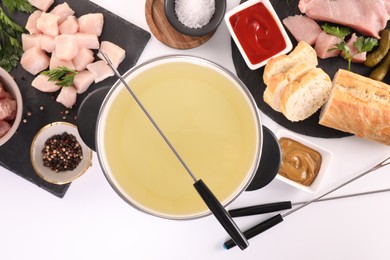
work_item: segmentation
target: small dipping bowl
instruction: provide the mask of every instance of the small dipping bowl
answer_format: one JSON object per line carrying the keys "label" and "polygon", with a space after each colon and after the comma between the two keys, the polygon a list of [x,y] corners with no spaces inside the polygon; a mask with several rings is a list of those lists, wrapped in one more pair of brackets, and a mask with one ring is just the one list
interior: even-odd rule
{"label": "small dipping bowl", "polygon": [[[321,155],[321,163],[319,171],[313,182],[308,186],[302,184],[283,176],[278,173],[276,178],[294,187],[309,193],[313,194],[317,193],[326,176],[329,167],[333,156],[332,153],[324,148],[317,145],[289,131],[281,129],[275,133],[279,141],[282,138],[288,138],[303,145],[316,151]],[[287,154],[285,154],[282,148],[282,165],[285,157],[296,157],[296,160],[300,160],[304,158],[301,157],[294,152]]]}
{"label": "small dipping bowl", "polygon": [[174,29],[183,34],[190,36],[194,36],[198,37],[206,35],[215,31],[223,19],[226,9],[226,0],[215,0],[215,11],[209,22],[201,28],[192,28],[185,25],[178,19],[176,12],[176,5],[175,0],[165,0],[164,7],[165,14],[168,21]]}
{"label": "small dipping bowl", "polygon": [[0,146],[6,143],[15,133],[21,121],[23,110],[23,102],[21,93],[18,86],[10,74],[4,70],[5,69],[0,68],[0,80],[3,84],[4,90],[10,93],[13,98],[16,102],[17,107],[16,110],[16,115],[15,119],[10,122],[11,123],[11,127],[5,135],[0,138]]}
{"label": "small dipping bowl", "polygon": [[241,4],[234,8],[225,15],[225,21],[232,37],[247,65],[251,70],[255,70],[265,65],[270,58],[290,52],[293,46],[279,18],[269,0],[250,0],[242,4]]}
{"label": "small dipping bowl", "polygon": [[[54,184],[65,184],[73,181],[78,178],[85,173],[87,169],[91,166],[92,158],[92,151],[84,143],[79,135],[78,131],[75,125],[65,122],[56,122],[47,125],[40,129],[35,136],[32,142],[30,150],[30,154],[32,165],[36,173],[44,180]],[[77,167],[73,170],[63,171],[57,172],[48,167],[43,165],[43,159],[42,150],[46,141],[54,135],[58,135],[65,132],[74,136],[75,136],[82,149],[83,157]]]}

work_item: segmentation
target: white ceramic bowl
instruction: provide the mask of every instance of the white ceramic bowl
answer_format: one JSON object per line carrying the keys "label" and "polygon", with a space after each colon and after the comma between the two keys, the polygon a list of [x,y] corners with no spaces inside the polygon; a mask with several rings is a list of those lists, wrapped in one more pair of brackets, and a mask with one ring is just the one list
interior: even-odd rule
{"label": "white ceramic bowl", "polygon": [[[226,13],[224,19],[230,33],[237,46],[247,65],[251,70],[255,70],[263,66],[267,63],[270,58],[283,54],[290,52],[293,48],[292,43],[283,26],[271,3],[267,0],[249,0],[244,3],[239,5]],[[268,10],[280,31],[281,36],[284,40],[286,44],[285,48],[265,59],[260,62],[252,63],[238,37],[230,21],[231,17],[242,11],[247,10],[257,4],[262,3],[266,8]],[[253,27],[253,18],[252,21],[245,29],[248,29],[248,33],[254,33],[250,31]],[[258,40],[259,34],[259,29],[258,29],[256,35],[251,35]],[[264,28],[264,24],[263,24],[257,28]],[[241,31],[239,32],[246,33]]]}
{"label": "white ceramic bowl", "polygon": [[290,185],[307,192],[312,194],[317,193],[321,185],[325,178],[330,164],[333,156],[331,152],[293,133],[284,129],[280,129],[282,130],[277,131],[276,135],[279,141],[283,137],[289,138],[298,142],[306,146],[315,150],[321,154],[322,160],[321,164],[320,169],[317,176],[313,182],[310,186],[306,186],[291,180],[279,174],[277,174],[276,178]]}
{"label": "white ceramic bowl", "polygon": [[23,110],[23,105],[22,96],[18,86],[11,75],[7,72],[4,69],[0,68],[0,80],[3,84],[5,88],[13,97],[16,102],[17,106],[17,110],[16,117],[14,120],[10,129],[4,136],[0,138],[0,146],[7,142],[15,133],[21,121]]}
{"label": "white ceramic bowl", "polygon": [[[31,161],[34,169],[39,176],[45,180],[51,183],[58,184],[65,184],[73,181],[79,177],[91,166],[92,156],[92,152],[84,143],[79,135],[78,131],[75,125],[65,122],[56,122],[47,125],[40,129],[35,136],[32,142],[30,151]],[[56,172],[49,168],[43,165],[43,159],[42,150],[47,139],[48,139],[54,135],[65,133],[64,132],[74,135],[81,146],[83,154],[83,158],[79,164],[75,169],[70,171],[66,171]]]}

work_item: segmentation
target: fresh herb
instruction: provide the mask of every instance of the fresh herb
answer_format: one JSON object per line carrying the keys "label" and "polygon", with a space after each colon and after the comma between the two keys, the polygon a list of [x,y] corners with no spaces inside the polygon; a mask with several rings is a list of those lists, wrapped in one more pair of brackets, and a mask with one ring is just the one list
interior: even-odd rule
{"label": "fresh herb", "polygon": [[62,67],[56,67],[56,68],[41,72],[42,75],[45,75],[49,77],[49,81],[53,81],[57,82],[55,84],[59,86],[64,87],[72,86],[73,84],[74,78],[75,76],[78,72],[74,70],[68,68],[64,66],[60,66]]}
{"label": "fresh herb", "polygon": [[[4,68],[6,71],[10,71],[17,65],[20,58],[23,52],[21,41],[21,34],[25,31],[24,28],[19,25],[10,19],[4,9],[0,6],[0,67]],[[35,9],[25,0],[3,0],[2,3],[9,13],[11,13],[15,10],[21,11],[23,12],[30,13]]]}
{"label": "fresh herb", "polygon": [[344,38],[350,34],[350,32],[349,28],[345,27],[343,27],[331,26],[326,23],[320,27],[324,30],[323,31],[329,34],[335,36],[343,40],[344,40]]}

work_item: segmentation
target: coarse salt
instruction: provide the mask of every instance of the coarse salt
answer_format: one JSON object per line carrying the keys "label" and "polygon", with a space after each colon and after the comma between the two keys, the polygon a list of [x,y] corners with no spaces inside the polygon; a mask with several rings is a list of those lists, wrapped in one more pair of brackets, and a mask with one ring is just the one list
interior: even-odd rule
{"label": "coarse salt", "polygon": [[175,0],[175,11],[179,21],[183,24],[188,27],[197,29],[201,28],[210,22],[211,19],[215,12],[215,0]]}

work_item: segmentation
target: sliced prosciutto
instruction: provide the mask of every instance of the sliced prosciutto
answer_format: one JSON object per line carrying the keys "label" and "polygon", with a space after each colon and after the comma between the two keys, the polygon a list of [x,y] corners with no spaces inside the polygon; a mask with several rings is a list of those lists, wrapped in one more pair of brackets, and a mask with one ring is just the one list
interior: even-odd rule
{"label": "sliced prosciutto", "polygon": [[325,21],[347,26],[352,28],[360,32],[364,35],[380,38],[379,32],[385,28],[388,20],[390,19],[390,0],[313,0],[300,0],[298,6],[301,12],[306,14],[309,17],[315,20]]}
{"label": "sliced prosciutto", "polygon": [[337,56],[339,55],[341,51],[339,50],[329,50],[335,48],[335,45],[341,42],[341,39],[335,36],[328,34],[323,31],[324,32],[321,32],[317,38],[314,48],[316,52],[318,57],[324,59]]}
{"label": "sliced prosciutto", "polygon": [[294,16],[290,16],[282,20],[283,23],[291,33],[297,41],[297,42],[304,41],[313,46],[318,36],[322,31],[322,30],[316,21],[306,16],[300,15],[296,15]]}

